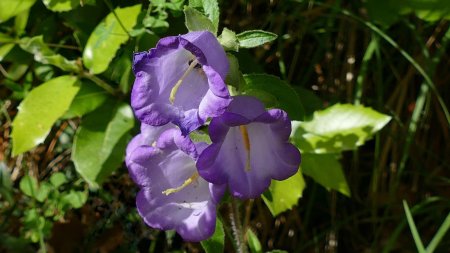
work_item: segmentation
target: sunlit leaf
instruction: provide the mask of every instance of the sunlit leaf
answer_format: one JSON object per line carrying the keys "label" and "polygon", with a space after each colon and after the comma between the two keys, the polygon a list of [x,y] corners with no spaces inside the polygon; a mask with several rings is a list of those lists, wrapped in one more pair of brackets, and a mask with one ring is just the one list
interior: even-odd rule
{"label": "sunlit leaf", "polygon": [[126,42],[129,38],[129,33],[135,25],[142,6],[139,4],[129,7],[115,9],[116,16],[111,12],[95,29],[90,36],[83,53],[83,61],[86,67],[89,68],[92,73],[97,74],[101,73],[107,69],[111,61],[122,44]]}
{"label": "sunlit leaf", "polygon": [[217,34],[217,29],[208,17],[207,17],[197,10],[193,8],[186,6],[184,8],[185,20],[185,24],[189,31],[201,31],[205,30],[209,31],[214,34]]}
{"label": "sunlit leaf", "polygon": [[44,141],[53,124],[66,112],[80,87],[78,79],[73,76],[60,76],[40,85],[31,91],[20,104],[18,108],[18,113],[14,119],[13,124],[12,136],[13,144],[13,154],[14,156],[27,151]]}
{"label": "sunlit leaf", "polygon": [[259,46],[272,41],[276,39],[277,35],[273,33],[261,30],[249,30],[251,31],[247,31],[237,34],[237,38],[239,42],[239,46],[243,48],[251,48]]}
{"label": "sunlit leaf", "polygon": [[63,172],[57,172],[55,173],[53,173],[50,178],[50,181],[53,186],[57,188],[58,187],[67,182],[67,179]]}
{"label": "sunlit leaf", "polygon": [[37,0],[1,0],[0,3],[0,23],[4,22],[9,19],[30,8],[36,1]]}
{"label": "sunlit leaf", "polygon": [[77,172],[93,187],[97,187],[122,163],[129,131],[134,126],[134,117],[131,108],[125,103],[113,101],[107,101],[99,108],[83,117],[81,124],[76,134],[74,141],[72,155],[72,160],[74,161]]}
{"label": "sunlit leaf", "polygon": [[70,192],[62,197],[63,204],[64,203],[65,203],[73,207],[74,208],[79,208],[83,206],[86,203],[88,195],[87,192],[70,190]]}
{"label": "sunlit leaf", "polygon": [[86,114],[96,109],[104,103],[108,97],[108,93],[103,89],[99,87],[90,81],[86,80],[81,80],[81,87],[79,91],[74,98],[69,108],[62,118],[66,118],[65,119],[77,117],[81,117]]}
{"label": "sunlit leaf", "polygon": [[336,154],[318,154],[302,153],[302,162],[301,166],[303,174],[310,176],[317,182],[323,186],[328,189],[333,189],[341,193],[346,196],[350,197],[351,193],[341,166]]}
{"label": "sunlit leaf", "polygon": [[24,50],[34,55],[34,60],[46,64],[50,64],[55,66],[65,71],[78,72],[78,67],[75,61],[70,61],[61,55],[54,52],[47,46],[43,40],[43,35],[30,38],[26,37],[21,39],[20,47]]}
{"label": "sunlit leaf", "polygon": [[271,184],[268,190],[262,196],[263,199],[273,216],[276,216],[281,213],[285,211],[289,210],[298,203],[298,200],[302,197],[303,191],[306,186],[302,173],[299,171],[293,176],[285,180],[281,181],[272,180]]}
{"label": "sunlit leaf", "polygon": [[47,8],[53,11],[60,12],[72,10],[80,5],[80,0],[43,0],[43,2]]}
{"label": "sunlit leaf", "polygon": [[[275,98],[276,98],[276,102],[272,106],[280,108],[287,112],[291,120],[296,120],[303,119],[304,115],[304,111],[303,106],[297,94],[293,88],[288,84],[282,80],[275,76],[264,74],[246,74],[244,78],[246,82],[242,90],[244,94],[251,93],[252,90],[259,90],[269,94]],[[255,92],[253,91],[253,95]]]}
{"label": "sunlit leaf", "polygon": [[339,153],[345,150],[354,150],[358,146],[362,145],[389,122],[391,117],[380,113],[370,108],[362,106],[358,106],[350,104],[336,104],[324,110],[315,112],[312,120],[306,122],[296,121],[292,122],[292,130],[291,138],[300,150],[304,152],[319,153]]}
{"label": "sunlit leaf", "polygon": [[202,0],[202,3],[204,11],[206,15],[211,21],[217,32],[218,29],[220,12],[217,0]]}

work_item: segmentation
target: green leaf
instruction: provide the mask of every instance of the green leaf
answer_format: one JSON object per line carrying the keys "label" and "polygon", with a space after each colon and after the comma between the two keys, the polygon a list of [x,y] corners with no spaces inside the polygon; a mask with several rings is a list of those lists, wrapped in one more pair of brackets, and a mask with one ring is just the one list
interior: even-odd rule
{"label": "green leaf", "polygon": [[246,31],[236,35],[239,42],[239,46],[243,48],[251,48],[259,46],[272,41],[276,39],[277,35],[273,33],[261,30],[249,30],[251,31]]}
{"label": "green leaf", "polygon": [[292,122],[292,130],[291,138],[300,150],[304,152],[319,153],[339,153],[345,150],[354,150],[372,137],[377,132],[385,126],[389,122],[391,117],[380,113],[370,108],[348,104],[336,104],[322,111],[315,112],[312,120],[307,122],[296,121]]}
{"label": "green leaf", "polygon": [[1,0],[0,3],[0,23],[4,22],[11,18],[28,9],[34,4],[36,0]]}
{"label": "green leaf", "polygon": [[262,247],[260,242],[258,238],[251,229],[248,229],[246,234],[248,241],[249,248],[251,252],[252,253],[262,253]]}
{"label": "green leaf", "polygon": [[80,0],[43,0],[44,5],[49,9],[56,12],[60,12],[72,10],[80,5]]}
{"label": "green leaf", "polygon": [[214,27],[216,32],[218,29],[219,24],[219,20],[220,12],[217,0],[202,0],[202,3],[203,9],[206,15],[211,21]]}
{"label": "green leaf", "polygon": [[79,208],[83,206],[86,203],[88,195],[87,192],[70,190],[70,192],[62,197],[62,202],[71,206],[74,208]]}
{"label": "green leaf", "polygon": [[235,32],[226,28],[224,28],[221,35],[218,38],[218,40],[225,50],[229,51],[233,51],[238,52],[239,48],[239,43],[236,36]]}
{"label": "green leaf", "polygon": [[80,88],[78,79],[73,76],[60,76],[42,84],[31,91],[20,104],[18,108],[18,112],[12,124],[13,128],[11,136],[13,141],[13,148],[12,152],[14,156],[27,151],[44,141],[53,124],[64,114],[69,107],[73,99]]}
{"label": "green leaf", "polygon": [[207,17],[197,10],[193,8],[186,6],[184,8],[185,20],[185,24],[189,31],[200,31],[207,30],[216,35],[217,33],[217,29],[211,21],[211,20],[207,18]]}
{"label": "green leaf", "polygon": [[25,29],[28,22],[29,14],[30,11],[29,10],[25,10],[16,16],[14,22],[14,26],[15,34],[20,36],[21,35],[25,32]]}
{"label": "green leaf", "polygon": [[265,252],[268,253],[288,253],[288,251],[276,249],[274,250]]}
{"label": "green leaf", "polygon": [[195,130],[189,134],[189,137],[192,141],[197,142],[204,142],[208,144],[211,144],[212,142],[209,135],[207,133],[197,130]]}
{"label": "green leaf", "polygon": [[426,253],[426,251],[423,244],[419,234],[413,218],[411,212],[407,203],[404,199],[403,201],[403,205],[405,213],[407,218],[408,224],[410,228],[416,247],[419,253]]}
{"label": "green leaf", "polygon": [[292,87],[294,88],[298,95],[303,106],[304,106],[305,114],[306,117],[312,116],[315,111],[323,109],[323,102],[316,94],[311,91],[301,87],[296,86]]}
{"label": "green leaf", "polygon": [[79,69],[75,61],[70,61],[61,55],[55,53],[47,46],[43,40],[43,35],[30,38],[26,37],[21,39],[20,47],[24,50],[34,55],[34,60],[46,64],[50,64],[55,66],[65,71],[78,72]]}
{"label": "green leaf", "polygon": [[67,119],[77,117],[81,117],[88,113],[93,111],[103,104],[107,100],[108,96],[107,92],[103,89],[99,87],[92,82],[88,80],[83,79],[82,81],[80,90],[74,98],[69,108],[62,118]]}
{"label": "green leaf", "polygon": [[132,110],[127,104],[120,102],[108,101],[100,107],[83,118],[74,140],[72,156],[77,172],[94,188],[98,187],[123,161],[125,148],[129,130],[133,128],[134,124],[134,119]]}
{"label": "green leaf", "polygon": [[281,181],[272,180],[271,184],[269,188],[262,196],[265,203],[274,217],[283,212],[290,209],[298,203],[298,199],[302,197],[302,193],[306,186],[303,176],[300,169],[295,175],[285,180]]}
{"label": "green leaf", "polygon": [[130,7],[122,8],[117,8],[113,11],[116,13],[117,17],[112,13],[108,14],[106,18],[95,28],[89,38],[83,53],[83,61],[86,67],[89,68],[92,73],[97,74],[101,73],[107,69],[111,61],[122,44],[126,42],[129,38],[128,32],[134,27],[141,9],[141,5],[139,4]]}
{"label": "green leaf", "polygon": [[16,45],[12,44],[5,44],[1,46],[0,47],[0,62],[4,61],[3,60],[13,48]]}
{"label": "green leaf", "polygon": [[304,115],[304,111],[303,106],[297,94],[293,88],[287,83],[275,76],[264,74],[248,74],[244,76],[246,83],[242,91],[245,95],[250,90],[260,90],[269,94],[276,98],[275,107],[279,107],[287,112],[291,120],[296,120],[303,119]]}
{"label": "green leaf", "polygon": [[25,175],[21,180],[19,186],[20,190],[26,195],[34,198],[38,190],[38,186],[37,181],[36,179],[28,175]]}
{"label": "green leaf", "polygon": [[233,86],[235,89],[239,90],[241,86],[243,86],[245,82],[244,80],[243,82],[243,76],[239,69],[239,63],[237,58],[233,55],[228,53],[227,56],[230,65],[228,73],[226,77],[226,84],[229,85]]}
{"label": "green leaf", "polygon": [[35,195],[35,199],[40,202],[44,202],[47,198],[49,194],[52,189],[52,185],[47,182],[41,182],[41,183],[38,188],[38,190]]}
{"label": "green leaf", "polygon": [[57,188],[67,182],[67,179],[63,172],[57,172],[53,174],[52,174],[50,178],[50,181],[52,185],[56,188]]}
{"label": "green leaf", "polygon": [[302,153],[302,162],[301,166],[303,174],[310,176],[317,182],[329,190],[332,189],[336,190],[346,196],[350,197],[351,193],[341,166],[335,154],[320,154]]}
{"label": "green leaf", "polygon": [[223,252],[224,248],[225,235],[222,223],[217,217],[216,221],[216,225],[214,234],[208,239],[200,242],[203,248],[206,253],[219,253]]}

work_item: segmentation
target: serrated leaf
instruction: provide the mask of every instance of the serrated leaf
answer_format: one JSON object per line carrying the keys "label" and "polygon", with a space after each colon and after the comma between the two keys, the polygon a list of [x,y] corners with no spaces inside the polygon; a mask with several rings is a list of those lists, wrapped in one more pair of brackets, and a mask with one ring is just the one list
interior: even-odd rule
{"label": "serrated leaf", "polygon": [[[107,69],[111,61],[122,44],[126,42],[129,38],[128,32],[134,27],[141,9],[141,5],[140,4],[129,7],[121,8],[116,8],[115,11],[117,17],[112,13],[108,14],[106,18],[94,29],[88,40],[83,53],[83,61],[86,67],[89,68],[92,73],[97,74],[101,73]],[[121,26],[117,18],[119,19],[124,27]]]}
{"label": "serrated leaf", "polygon": [[30,38],[26,37],[21,39],[20,47],[24,50],[34,55],[34,60],[40,62],[44,64],[50,64],[55,66],[65,71],[78,72],[79,69],[75,61],[70,61],[61,55],[54,52],[47,46],[43,40],[43,35]]}
{"label": "serrated leaf", "polygon": [[312,120],[307,122],[296,121],[292,122],[292,132],[291,137],[295,144],[302,152],[319,153],[339,153],[346,150],[353,150],[371,138],[374,134],[385,126],[389,122],[391,117],[380,113],[370,108],[362,106],[358,106],[350,104],[336,104],[324,110],[315,112]]}
{"label": "serrated leaf", "polygon": [[217,29],[208,17],[207,17],[197,10],[193,8],[186,6],[184,8],[185,20],[185,24],[189,31],[201,31],[205,30],[209,31],[214,34],[217,34]]}
{"label": "serrated leaf", "polygon": [[251,229],[248,229],[246,235],[248,242],[249,248],[251,253],[262,253],[262,247],[260,242],[258,238],[255,234]]}
{"label": "serrated leaf", "polygon": [[25,98],[18,107],[18,112],[12,124],[13,128],[11,136],[13,141],[13,148],[12,152],[14,156],[27,151],[44,141],[53,124],[66,112],[80,87],[78,79],[73,76],[60,76],[44,83],[32,90]]}
{"label": "serrated leaf", "polygon": [[288,84],[275,76],[264,74],[248,74],[243,76],[246,83],[241,91],[245,94],[252,90],[260,90],[269,94],[273,96],[276,100],[275,107],[279,107],[287,112],[291,120],[296,120],[303,119],[304,115],[304,111],[303,106],[297,94],[293,88]]}
{"label": "serrated leaf", "polygon": [[217,217],[216,221],[216,225],[214,234],[208,239],[200,242],[203,248],[206,253],[219,253],[223,252],[224,248],[225,235],[223,226],[221,221]]}
{"label": "serrated leaf", "polygon": [[243,48],[251,48],[259,46],[272,41],[276,39],[278,37],[276,34],[269,32],[261,30],[249,30],[251,31],[246,31],[236,35],[239,42],[239,46]]}
{"label": "serrated leaf", "polygon": [[89,183],[91,187],[97,187],[122,163],[129,131],[133,127],[134,123],[133,113],[129,105],[121,102],[111,101],[107,101],[100,107],[83,118],[74,140],[72,156],[77,172]]}
{"label": "serrated leaf", "polygon": [[203,9],[206,15],[211,21],[217,32],[218,29],[220,12],[217,0],[202,0],[202,3]]}
{"label": "serrated leaf", "polygon": [[50,180],[51,184],[56,188],[57,188],[63,184],[67,182],[67,179],[65,175],[61,172],[56,172],[51,175]]}
{"label": "serrated leaf", "polygon": [[60,12],[69,11],[79,6],[80,4],[80,0],[43,0],[44,5],[49,9],[56,12]]}
{"label": "serrated leaf", "polygon": [[317,182],[329,190],[332,189],[336,190],[346,196],[350,197],[351,193],[341,166],[336,154],[320,154],[302,153],[302,162],[301,166],[303,174],[310,176]]}
{"label": "serrated leaf", "polygon": [[82,80],[80,90],[74,98],[69,108],[62,118],[67,119],[77,117],[81,117],[86,114],[93,111],[103,104],[108,98],[108,93],[103,89],[99,87],[92,82],[88,80]]}
{"label": "serrated leaf", "polygon": [[289,210],[298,203],[298,201],[302,196],[303,191],[306,186],[303,176],[300,169],[295,175],[285,180],[281,181],[272,180],[271,184],[268,190],[262,196],[263,199],[266,205],[274,217],[281,213],[285,211]]}
{"label": "serrated leaf", "polygon": [[11,18],[28,9],[32,7],[36,0],[1,0],[0,3],[0,23],[4,22]]}

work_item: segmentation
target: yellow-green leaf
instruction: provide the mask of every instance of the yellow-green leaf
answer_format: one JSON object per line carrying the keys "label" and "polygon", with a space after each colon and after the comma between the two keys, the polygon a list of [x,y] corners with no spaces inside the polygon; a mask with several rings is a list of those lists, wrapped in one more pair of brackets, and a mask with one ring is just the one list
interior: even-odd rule
{"label": "yellow-green leaf", "polygon": [[95,28],[89,38],[83,53],[83,61],[86,67],[89,68],[92,73],[97,74],[104,72],[108,68],[109,64],[122,44],[126,42],[129,38],[129,33],[135,25],[136,21],[141,9],[141,5],[139,4],[130,7],[122,8],[116,8],[114,11],[117,16],[111,13]]}
{"label": "yellow-green leaf", "polygon": [[37,1],[35,0],[1,0],[0,3],[0,23],[4,22],[11,18],[28,9]]}
{"label": "yellow-green leaf", "polygon": [[18,108],[18,113],[14,119],[13,124],[12,136],[13,144],[13,154],[14,156],[27,151],[44,141],[53,124],[62,116],[69,107],[72,101],[79,89],[79,83],[77,78],[73,76],[60,76],[42,84],[30,92],[21,103]]}

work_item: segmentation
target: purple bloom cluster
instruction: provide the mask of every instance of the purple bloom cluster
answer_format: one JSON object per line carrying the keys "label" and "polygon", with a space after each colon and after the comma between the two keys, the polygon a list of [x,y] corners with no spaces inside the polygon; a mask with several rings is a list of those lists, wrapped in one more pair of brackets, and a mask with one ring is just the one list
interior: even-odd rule
{"label": "purple bloom cluster", "polygon": [[[133,68],[136,78],[132,92],[131,103],[137,118],[142,122],[141,131],[128,145],[126,153],[126,163],[131,176],[141,189],[137,197],[137,210],[150,227],[166,230],[174,229],[187,241],[200,241],[208,238],[214,233],[216,218],[216,207],[227,188],[233,196],[243,199],[256,198],[267,189],[272,179],[284,180],[296,173],[301,160],[299,151],[289,141],[291,124],[286,112],[278,109],[266,110],[263,104],[255,98],[247,96],[239,96],[231,97],[224,81],[229,67],[225,52],[213,34],[205,30],[161,39],[156,47],[147,52],[135,53]],[[203,126],[208,118],[212,118],[209,127],[209,134],[213,144],[194,143],[187,134]]]}

